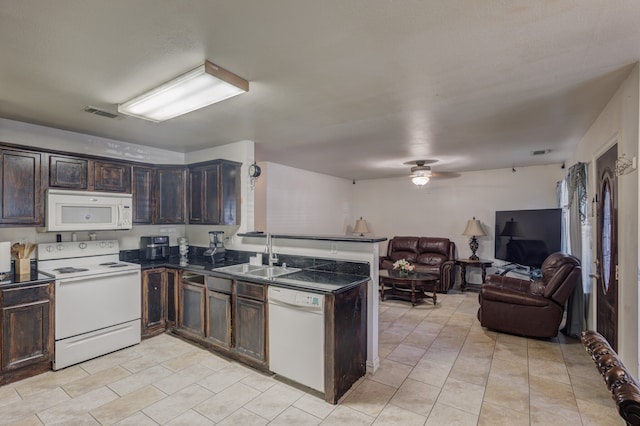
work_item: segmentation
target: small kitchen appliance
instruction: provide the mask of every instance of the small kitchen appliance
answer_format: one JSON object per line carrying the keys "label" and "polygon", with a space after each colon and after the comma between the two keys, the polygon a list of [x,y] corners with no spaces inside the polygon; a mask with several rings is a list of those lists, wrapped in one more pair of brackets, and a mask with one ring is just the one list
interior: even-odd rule
{"label": "small kitchen appliance", "polygon": [[210,258],[211,263],[215,264],[225,261],[225,251],[222,234],[224,234],[224,231],[210,231],[209,233],[210,247],[202,254],[205,256]]}
{"label": "small kitchen appliance", "polygon": [[169,236],[142,236],[140,239],[140,256],[141,260],[165,260],[169,258],[170,249],[169,244]]}

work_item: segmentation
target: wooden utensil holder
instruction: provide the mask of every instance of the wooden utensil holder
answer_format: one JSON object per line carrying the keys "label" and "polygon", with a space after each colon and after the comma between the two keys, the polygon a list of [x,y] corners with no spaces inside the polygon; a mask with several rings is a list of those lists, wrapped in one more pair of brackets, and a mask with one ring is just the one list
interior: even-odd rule
{"label": "wooden utensil holder", "polygon": [[30,259],[26,258],[20,258],[15,260],[15,274],[19,276],[30,276],[31,270],[31,263]]}

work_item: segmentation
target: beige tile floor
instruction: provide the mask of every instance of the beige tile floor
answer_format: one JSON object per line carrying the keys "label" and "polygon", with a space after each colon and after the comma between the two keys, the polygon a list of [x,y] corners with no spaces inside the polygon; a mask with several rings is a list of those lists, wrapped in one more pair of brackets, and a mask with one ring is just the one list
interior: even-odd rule
{"label": "beige tile floor", "polygon": [[335,406],[236,363],[224,359],[167,334],[148,339],[136,346],[56,372],[51,372],[0,387],[0,424],[29,425],[56,424],[79,425],[113,424],[124,425],[319,425],[562,425],[623,425],[593,364],[577,340],[563,339],[540,341],[500,334],[482,329],[476,319],[477,293],[441,295],[435,307],[429,302],[413,307],[403,301],[387,301],[380,304],[380,368],[376,373],[361,379],[340,403]]}

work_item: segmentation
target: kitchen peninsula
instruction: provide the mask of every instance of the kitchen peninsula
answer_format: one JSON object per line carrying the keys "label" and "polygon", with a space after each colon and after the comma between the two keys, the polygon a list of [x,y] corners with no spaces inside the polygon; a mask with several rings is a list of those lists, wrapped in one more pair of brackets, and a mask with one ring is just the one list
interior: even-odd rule
{"label": "kitchen peninsula", "polygon": [[[148,273],[168,272],[166,282],[168,299],[178,302],[178,306],[171,307],[171,300],[163,310],[173,313],[173,317],[159,322],[143,313],[143,334],[146,324],[156,325],[162,323],[179,335],[259,369],[272,372],[284,380],[303,385],[307,390],[320,395],[328,402],[335,403],[366,372],[369,348],[369,297],[372,269],[377,273],[377,263],[373,262],[373,255],[354,255],[363,249],[350,248],[348,260],[344,260],[345,246],[329,246],[335,253],[325,253],[312,247],[320,241],[332,244],[343,242],[362,244],[362,240],[345,237],[290,238],[298,242],[294,248],[275,242],[273,247],[278,266],[268,266],[268,253],[264,253],[266,235],[237,235],[244,240],[227,251],[227,258],[223,264],[212,264],[201,256],[192,256],[186,265],[176,258],[164,263],[143,264],[143,300],[148,290],[159,287],[149,283]],[[247,263],[257,252],[261,266]],[[315,358],[318,364],[305,364]],[[290,310],[295,305],[302,309]]]}

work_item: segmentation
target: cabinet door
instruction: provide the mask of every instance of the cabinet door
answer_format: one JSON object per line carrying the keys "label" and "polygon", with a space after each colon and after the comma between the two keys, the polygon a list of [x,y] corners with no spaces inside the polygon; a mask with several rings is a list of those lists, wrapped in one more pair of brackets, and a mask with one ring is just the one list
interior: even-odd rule
{"label": "cabinet door", "polygon": [[4,371],[16,369],[41,362],[50,362],[53,354],[53,328],[52,303],[53,283],[47,283],[20,288],[3,290],[2,325],[2,364],[0,369]]}
{"label": "cabinet door", "polygon": [[179,271],[174,269],[166,269],[166,281],[167,285],[166,304],[166,319],[168,327],[175,327],[177,320],[177,309],[178,293]]}
{"label": "cabinet door", "polygon": [[164,268],[146,270],[142,272],[142,298],[143,302],[142,311],[142,336],[148,336],[165,329],[166,323],[166,291],[167,287],[166,278],[166,273]]}
{"label": "cabinet door", "polygon": [[88,160],[79,158],[69,157],[54,155],[49,155],[49,186],[59,188],[69,188],[73,189],[86,190],[88,187],[87,179],[88,175]]}
{"label": "cabinet door", "polygon": [[161,224],[180,224],[185,223],[185,190],[186,170],[183,168],[164,168],[156,170],[155,200],[154,223]]}
{"label": "cabinet door", "polygon": [[265,342],[266,330],[265,303],[240,297],[236,297],[235,310],[235,347],[237,352],[244,355],[260,361],[266,361],[266,346]]}
{"label": "cabinet door", "polygon": [[0,209],[0,224],[18,224],[43,225],[41,170],[41,154],[29,152],[9,150],[1,150],[0,155]]}
{"label": "cabinet door", "polygon": [[128,164],[100,161],[94,161],[94,189],[97,191],[120,192],[131,193],[131,176],[132,166]]}
{"label": "cabinet door", "polygon": [[204,188],[203,177],[204,172],[203,168],[195,168],[197,169],[189,170],[188,178],[189,180],[188,191],[188,196],[189,198],[188,203],[189,223],[196,224],[202,224],[204,220],[203,215],[204,208],[203,207]]}
{"label": "cabinet door", "polygon": [[133,223],[142,224],[151,224],[153,219],[153,169],[148,167],[137,167],[133,167],[133,186],[132,190],[133,202]]}
{"label": "cabinet door", "polygon": [[207,302],[208,300],[206,338],[216,344],[227,348],[231,348],[231,295],[212,291],[207,291]]}
{"label": "cabinet door", "polygon": [[179,289],[180,287],[179,295],[178,328],[195,334],[200,337],[204,337],[204,330],[205,288],[180,281]]}
{"label": "cabinet door", "polygon": [[240,185],[241,181],[240,174],[240,164],[223,162],[221,165],[221,170],[220,174],[221,178],[221,201],[220,224],[225,225],[236,225],[240,224]]}
{"label": "cabinet door", "polygon": [[212,224],[220,224],[220,206],[219,175],[220,167],[218,163],[194,168],[189,170],[189,223]]}

